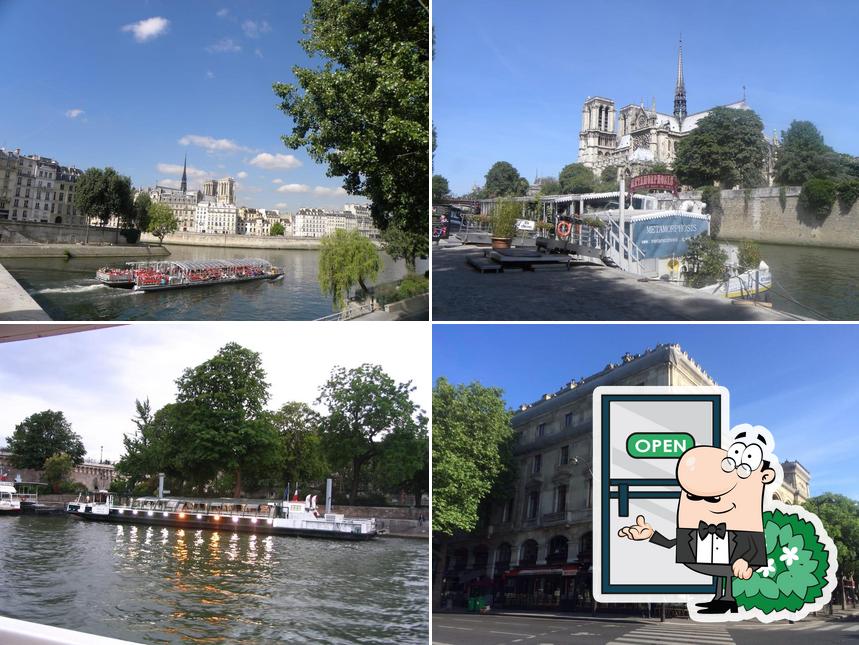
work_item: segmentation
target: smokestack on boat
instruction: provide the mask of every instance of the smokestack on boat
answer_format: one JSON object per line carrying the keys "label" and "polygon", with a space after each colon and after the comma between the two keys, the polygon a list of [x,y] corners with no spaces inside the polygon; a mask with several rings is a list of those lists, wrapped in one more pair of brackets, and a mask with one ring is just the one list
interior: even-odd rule
{"label": "smokestack on boat", "polygon": [[332,500],[332,479],[328,478],[326,481],[326,501],[325,512],[326,514],[331,512]]}
{"label": "smokestack on boat", "polygon": [[165,475],[163,472],[158,474],[159,483],[158,486],[158,497],[159,499],[163,498],[164,488],[164,483]]}

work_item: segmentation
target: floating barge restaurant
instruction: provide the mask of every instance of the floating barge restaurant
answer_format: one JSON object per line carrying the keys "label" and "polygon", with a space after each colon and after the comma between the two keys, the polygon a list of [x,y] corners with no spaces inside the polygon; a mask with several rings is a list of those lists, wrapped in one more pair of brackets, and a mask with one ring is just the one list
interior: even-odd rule
{"label": "floating barge restaurant", "polygon": [[85,520],[175,527],[189,529],[201,529],[351,540],[367,540],[377,536],[375,519],[346,519],[342,514],[320,513],[316,506],[316,496],[307,496],[305,500],[189,499],[147,497],[132,498],[123,503],[114,504],[114,495],[103,491],[93,495],[93,501],[80,499],[66,506],[67,513]]}
{"label": "floating barge restaurant", "polygon": [[244,259],[221,260],[217,259],[209,260],[171,261],[165,260],[127,263],[125,268],[102,267],[96,271],[96,279],[103,284],[113,287],[130,288],[141,291],[161,291],[182,288],[268,279],[275,280],[284,276],[284,270],[263,259],[257,258],[242,258]]}

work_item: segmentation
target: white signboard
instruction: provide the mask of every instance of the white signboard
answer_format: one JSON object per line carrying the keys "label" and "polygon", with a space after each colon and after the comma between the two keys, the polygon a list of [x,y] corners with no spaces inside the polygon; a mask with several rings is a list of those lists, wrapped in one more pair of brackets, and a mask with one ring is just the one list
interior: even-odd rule
{"label": "white signboard", "polygon": [[536,223],[532,220],[520,219],[516,219],[516,227],[518,230],[529,231],[535,230]]}
{"label": "white signboard", "polygon": [[673,537],[676,532],[677,505],[681,491],[676,478],[676,465],[682,453],[697,445],[720,445],[722,434],[728,430],[728,391],[719,387],[598,387],[593,396],[594,503],[593,508],[594,543],[593,584],[594,599],[601,602],[686,602],[688,594],[713,594],[715,586],[713,578],[693,571],[675,561],[675,551],[617,536],[620,529],[635,524],[638,516],[643,515],[656,532]]}

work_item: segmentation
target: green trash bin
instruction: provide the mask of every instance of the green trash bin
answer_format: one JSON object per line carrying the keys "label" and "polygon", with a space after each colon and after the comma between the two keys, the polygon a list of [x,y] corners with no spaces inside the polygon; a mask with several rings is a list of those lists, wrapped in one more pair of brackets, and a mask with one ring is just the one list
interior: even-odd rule
{"label": "green trash bin", "polygon": [[470,597],[468,600],[468,611],[471,612],[476,612],[477,610],[477,604],[478,598],[476,597]]}

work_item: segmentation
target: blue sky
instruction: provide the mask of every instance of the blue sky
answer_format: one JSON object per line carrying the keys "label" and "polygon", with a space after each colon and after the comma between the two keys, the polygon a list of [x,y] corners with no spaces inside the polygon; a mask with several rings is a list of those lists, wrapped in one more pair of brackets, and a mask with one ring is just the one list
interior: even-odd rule
{"label": "blue sky", "polygon": [[590,376],[628,352],[636,354],[659,343],[679,343],[718,384],[730,389],[730,424],[750,423],[767,427],[776,439],[776,454],[782,460],[797,460],[810,470],[812,495],[831,490],[859,500],[859,442],[856,437],[859,408],[859,325],[614,325],[434,325],[433,330],[433,382],[441,375],[455,383],[479,382],[503,388],[508,405],[534,402],[547,392],[554,392],[571,379]]}
{"label": "blue sky", "polygon": [[175,381],[185,368],[196,366],[214,356],[227,342],[235,342],[260,353],[270,386],[270,410],[290,401],[302,401],[323,412],[315,403],[319,386],[325,382],[335,364],[350,369],[365,363],[379,364],[397,382],[414,381],[413,400],[428,412],[430,405],[430,355],[429,328],[422,326],[373,323],[357,326],[345,326],[332,335],[330,327],[312,323],[223,323],[133,324],[16,342],[0,343],[0,447],[18,424],[33,413],[49,409],[63,411],[77,433],[81,435],[89,457],[98,458],[101,445],[106,459],[116,460],[123,453],[122,434],[134,432],[135,399],[149,398],[155,410],[175,400]]}
{"label": "blue sky", "polygon": [[813,121],[834,149],[859,156],[859,136],[853,111],[859,99],[855,68],[859,47],[854,31],[859,19],[859,3],[842,0],[819,0],[813,3],[791,0],[691,2],[619,0],[615,2],[482,0],[459,2],[444,0],[433,3],[433,19],[436,31],[436,52],[433,68],[433,121],[439,133],[433,171],[447,177],[455,195],[483,184],[485,174],[494,161],[508,160],[530,181],[536,173],[555,176],[563,166],[577,159],[582,104],[589,95],[615,99],[618,107],[643,101],[649,109],[653,96],[659,111],[672,113],[678,38],[682,31],[688,112],[692,113],[741,99],[746,84],[748,104],[762,117],[768,135],[787,128],[793,119]]}
{"label": "blue sky", "polygon": [[325,167],[314,164],[303,151],[285,148],[279,137],[291,132],[292,121],[278,109],[272,82],[295,82],[291,67],[313,65],[297,42],[302,36],[302,18],[311,3],[299,0],[242,2],[201,0],[124,2],[95,0],[42,3],[25,0],[0,0],[0,29],[4,35],[5,66],[0,83],[0,146],[27,154],[39,154],[79,168],[111,166],[131,177],[135,186],[178,185],[184,153],[188,153],[189,185],[195,187],[208,177],[236,176],[239,205],[295,210],[301,206],[342,207],[343,203],[366,201],[343,193],[340,179],[325,177]]}

